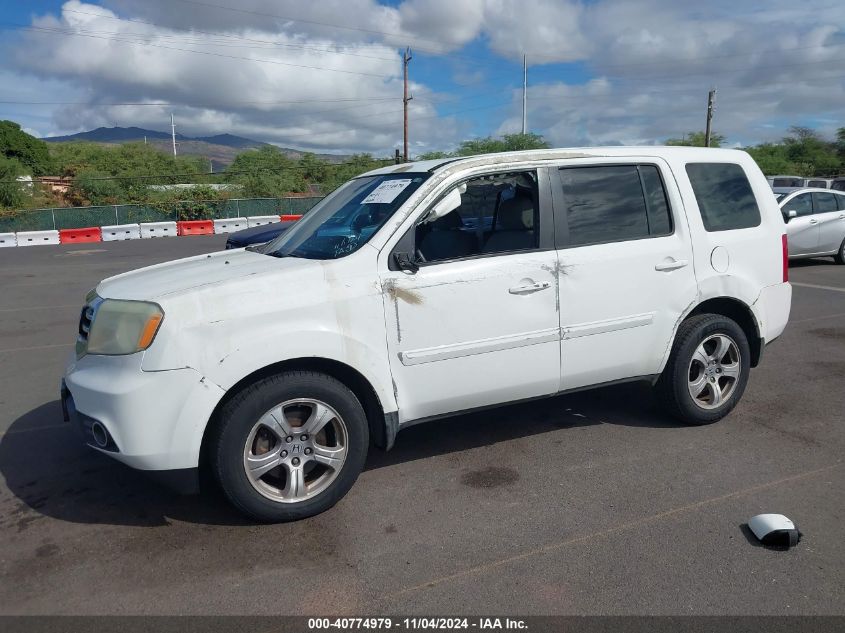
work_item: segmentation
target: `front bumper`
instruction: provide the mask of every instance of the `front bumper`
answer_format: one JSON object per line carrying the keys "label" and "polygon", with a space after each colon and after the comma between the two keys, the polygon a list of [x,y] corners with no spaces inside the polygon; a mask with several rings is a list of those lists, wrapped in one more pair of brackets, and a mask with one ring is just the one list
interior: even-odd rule
{"label": "front bumper", "polygon": [[[201,442],[208,420],[225,392],[191,368],[150,372],[141,370],[143,352],[126,356],[107,356],[89,355],[77,360],[74,356],[69,360],[62,384],[62,404],[66,415],[88,445],[134,468],[147,471],[164,471],[194,469],[198,466]],[[108,441],[104,443],[94,434],[97,424],[106,433]]]}

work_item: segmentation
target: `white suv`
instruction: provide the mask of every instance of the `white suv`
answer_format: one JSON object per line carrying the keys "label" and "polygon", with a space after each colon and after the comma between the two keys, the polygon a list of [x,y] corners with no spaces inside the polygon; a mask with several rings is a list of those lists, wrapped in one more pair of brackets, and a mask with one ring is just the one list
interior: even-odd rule
{"label": "white suv", "polygon": [[706,424],[722,418],[736,405],[765,346],[780,335],[787,323],[791,299],[783,218],[764,176],[745,152],[688,148],[610,148],[532,151],[394,165],[365,174],[338,188],[286,233],[267,245],[189,258],[111,277],[90,293],[81,318],[77,348],[66,369],[62,387],[65,410],[91,446],[127,464],[193,488],[199,466],[209,467],[230,500],[245,513],[265,521],[292,520],[324,511],[345,495],[362,469],[370,443],[388,450],[401,428],[458,412],[623,381],[644,380],[654,384],[666,409],[686,424]]}

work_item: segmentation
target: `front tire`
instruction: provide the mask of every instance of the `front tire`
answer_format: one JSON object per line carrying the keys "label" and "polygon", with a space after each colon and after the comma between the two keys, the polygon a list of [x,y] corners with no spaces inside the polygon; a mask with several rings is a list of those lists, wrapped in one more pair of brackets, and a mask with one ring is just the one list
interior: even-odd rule
{"label": "front tire", "polygon": [[224,405],[216,419],[210,446],[210,458],[212,470],[225,495],[240,511],[257,520],[267,522],[285,522],[309,517],[329,509],[348,492],[363,468],[369,443],[369,429],[363,408],[353,392],[334,378],[317,372],[289,371],[261,379],[245,388]]}
{"label": "front tire", "polygon": [[725,417],[737,404],[745,390],[750,370],[750,348],[745,334],[735,321],[721,315],[704,314],[689,318],[680,325],[674,342],[669,360],[657,384],[658,396],[664,408],[675,417],[688,425],[701,425],[713,423]]}

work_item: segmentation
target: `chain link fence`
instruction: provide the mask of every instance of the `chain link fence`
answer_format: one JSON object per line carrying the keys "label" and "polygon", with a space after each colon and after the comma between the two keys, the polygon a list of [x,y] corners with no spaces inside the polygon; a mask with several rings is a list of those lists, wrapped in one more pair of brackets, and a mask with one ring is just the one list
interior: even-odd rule
{"label": "chain link fence", "polygon": [[147,222],[210,219],[270,215],[303,214],[312,208],[323,197],[291,197],[287,198],[257,198],[195,201],[191,200],[157,204],[133,204],[23,210],[0,215],[0,232],[9,232],[79,228]]}

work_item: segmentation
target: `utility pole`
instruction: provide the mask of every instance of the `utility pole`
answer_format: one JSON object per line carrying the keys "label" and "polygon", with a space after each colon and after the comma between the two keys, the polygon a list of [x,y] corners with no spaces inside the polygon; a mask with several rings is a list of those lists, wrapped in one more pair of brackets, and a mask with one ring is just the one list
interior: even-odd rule
{"label": "utility pole", "polygon": [[708,99],[706,123],[705,134],[705,147],[710,147],[711,143],[711,124],[713,116],[715,101],[716,89],[714,88],[708,92]]}
{"label": "utility pole", "polygon": [[173,156],[176,157],[177,153],[177,148],[176,150],[177,145],[176,140],[175,125],[174,120],[173,113],[171,113],[171,124],[172,140],[172,144]]}
{"label": "utility pole", "polygon": [[522,110],[522,133],[524,136],[527,132],[527,67],[526,56],[524,53],[523,58],[523,87]]}
{"label": "utility pole", "polygon": [[404,82],[403,105],[404,118],[403,129],[403,158],[404,162],[408,162],[409,158],[408,153],[408,102],[413,98],[408,96],[408,65],[412,58],[410,49],[408,46],[403,56],[403,68]]}

